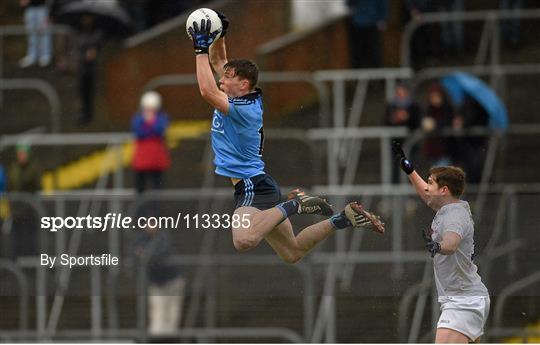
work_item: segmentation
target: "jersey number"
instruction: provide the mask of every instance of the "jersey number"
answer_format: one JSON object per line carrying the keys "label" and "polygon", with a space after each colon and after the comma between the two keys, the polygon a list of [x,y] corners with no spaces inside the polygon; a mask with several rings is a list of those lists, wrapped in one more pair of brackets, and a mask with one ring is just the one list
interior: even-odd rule
{"label": "jersey number", "polygon": [[264,147],[264,131],[263,127],[261,127],[258,132],[259,132],[260,136],[259,152],[258,153],[259,156],[262,156]]}

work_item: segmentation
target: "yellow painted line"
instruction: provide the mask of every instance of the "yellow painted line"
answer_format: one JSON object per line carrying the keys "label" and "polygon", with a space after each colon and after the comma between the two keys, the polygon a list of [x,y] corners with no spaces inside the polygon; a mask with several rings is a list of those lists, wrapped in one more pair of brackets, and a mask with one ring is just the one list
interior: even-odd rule
{"label": "yellow painted line", "polygon": [[[134,150],[134,140],[128,140],[120,146],[120,153],[116,152],[116,148],[101,149],[59,167],[52,171],[43,172],[41,179],[43,192],[52,192],[55,188],[55,175],[57,182],[56,190],[65,190],[77,188],[95,181],[101,176],[115,171],[117,169],[127,166],[131,163]],[[210,121],[205,120],[203,121],[173,121],[166,132],[166,143],[169,148],[177,148],[181,139],[195,138],[209,131]],[[119,153],[122,161],[119,165],[116,159]]]}
{"label": "yellow painted line", "polygon": [[[540,336],[539,336],[535,334],[534,336],[529,336],[525,338],[525,342],[528,343],[540,343]],[[512,337],[505,340],[505,343],[522,343],[524,342],[524,338],[522,337]],[[536,322],[538,323],[528,324],[525,329],[530,331],[535,330],[540,331],[540,321]]]}

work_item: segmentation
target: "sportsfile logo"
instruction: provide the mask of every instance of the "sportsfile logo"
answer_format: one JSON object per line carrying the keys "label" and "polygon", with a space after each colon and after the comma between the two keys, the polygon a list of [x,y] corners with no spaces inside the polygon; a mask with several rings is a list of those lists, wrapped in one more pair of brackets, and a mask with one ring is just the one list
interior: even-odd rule
{"label": "sportsfile logo", "polygon": [[231,226],[236,229],[246,229],[251,226],[250,215],[246,214],[241,215],[235,214],[231,215],[227,214],[189,214],[177,213],[176,217],[169,216],[151,217],[138,217],[135,222],[130,216],[124,216],[120,213],[108,213],[103,217],[99,216],[69,217],[41,217],[41,229],[49,230],[51,232],[57,232],[58,230],[91,229],[99,230],[103,232],[110,229],[143,229],[148,227],[152,228],[167,229],[229,229]]}
{"label": "sportsfile logo", "polygon": [[[41,229],[46,229],[52,232],[57,232],[58,230],[69,229],[98,229],[101,231],[105,231],[108,229],[122,229],[135,228],[135,225],[132,225],[132,217],[123,217],[122,214],[111,213],[107,213],[104,217],[87,215],[88,216],[68,217],[41,217]],[[146,218],[142,217],[139,218],[137,223],[141,224],[141,220]],[[150,217],[147,219],[154,218],[156,217]],[[145,225],[149,225],[147,221]]]}

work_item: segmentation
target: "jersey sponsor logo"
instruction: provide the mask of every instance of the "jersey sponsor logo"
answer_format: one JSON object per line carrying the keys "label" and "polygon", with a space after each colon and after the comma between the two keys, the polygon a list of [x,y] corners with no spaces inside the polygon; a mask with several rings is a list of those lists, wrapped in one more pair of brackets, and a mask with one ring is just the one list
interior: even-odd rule
{"label": "jersey sponsor logo", "polygon": [[215,111],[214,110],[214,115],[212,120],[212,124],[211,131],[216,132],[223,134],[224,133],[223,120],[222,116]]}

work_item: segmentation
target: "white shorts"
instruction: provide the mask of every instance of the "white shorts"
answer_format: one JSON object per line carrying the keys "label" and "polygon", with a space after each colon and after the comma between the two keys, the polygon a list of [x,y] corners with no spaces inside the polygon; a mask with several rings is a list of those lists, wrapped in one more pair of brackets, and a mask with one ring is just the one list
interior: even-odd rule
{"label": "white shorts", "polygon": [[473,342],[478,338],[483,335],[485,326],[489,312],[490,306],[490,300],[489,296],[446,296],[438,298],[441,305],[441,314],[436,328],[446,328],[455,330],[465,335]]}

